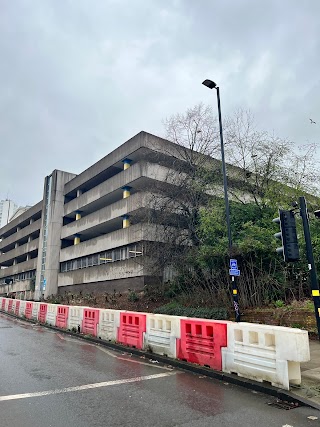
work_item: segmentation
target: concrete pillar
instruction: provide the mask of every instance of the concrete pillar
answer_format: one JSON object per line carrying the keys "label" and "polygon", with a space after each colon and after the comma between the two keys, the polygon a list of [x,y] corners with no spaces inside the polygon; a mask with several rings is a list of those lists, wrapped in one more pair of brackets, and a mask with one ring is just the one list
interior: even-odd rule
{"label": "concrete pillar", "polygon": [[28,238],[28,242],[29,244],[32,240],[32,238],[31,234]]}
{"label": "concrete pillar", "polygon": [[77,197],[80,197],[82,195],[82,191],[83,190],[79,189],[77,191]]}
{"label": "concrete pillar", "polygon": [[130,166],[132,162],[132,160],[125,158],[127,159],[125,159],[122,161],[124,165],[124,170],[128,169]]}
{"label": "concrete pillar", "polygon": [[30,223],[31,225],[34,221],[33,218],[30,218]]}
{"label": "concrete pillar", "polygon": [[13,265],[16,265],[17,263],[17,259],[14,259],[13,261]]}
{"label": "concrete pillar", "polygon": [[16,229],[17,233],[20,229],[20,227],[17,227]]}
{"label": "concrete pillar", "polygon": [[80,243],[80,235],[76,234],[74,238],[74,245],[76,245]]}
{"label": "concrete pillar", "polygon": [[130,196],[130,193],[131,187],[127,186],[123,187],[122,186],[123,194],[123,198],[126,198]]}
{"label": "concrete pillar", "polygon": [[124,215],[122,216],[123,220],[123,228],[128,228],[130,225],[130,220],[128,215]]}
{"label": "concrete pillar", "polygon": [[27,254],[26,262],[27,261],[31,259],[31,255],[29,254]]}
{"label": "concrete pillar", "polygon": [[15,248],[18,248],[19,245],[17,241],[15,244]]}
{"label": "concrete pillar", "polygon": [[76,215],[75,218],[76,220],[80,220],[81,218],[81,212],[80,211],[76,211]]}

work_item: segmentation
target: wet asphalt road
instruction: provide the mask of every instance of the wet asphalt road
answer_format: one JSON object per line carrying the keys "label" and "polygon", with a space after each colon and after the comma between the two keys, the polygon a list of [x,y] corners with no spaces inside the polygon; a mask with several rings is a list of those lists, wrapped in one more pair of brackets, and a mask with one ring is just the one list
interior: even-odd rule
{"label": "wet asphalt road", "polygon": [[[267,403],[273,401],[271,397],[204,377],[176,370],[167,369],[143,359],[112,351],[104,347],[95,346],[39,326],[29,324],[0,314],[0,427],[33,427],[48,426],[61,427],[122,426],[169,427],[173,426],[196,427],[244,426],[274,427],[291,426],[295,427],[320,426],[320,412],[306,407],[297,408],[287,411],[268,406]],[[318,416],[319,420],[308,420],[309,415]]]}

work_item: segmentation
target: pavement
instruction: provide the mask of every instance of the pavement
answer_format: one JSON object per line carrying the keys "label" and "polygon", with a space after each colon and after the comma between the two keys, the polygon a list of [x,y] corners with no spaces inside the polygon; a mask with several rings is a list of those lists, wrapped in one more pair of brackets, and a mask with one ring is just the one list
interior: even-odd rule
{"label": "pavement", "polygon": [[320,408],[320,340],[310,340],[310,361],[305,363],[301,363],[301,370],[302,384],[299,386],[291,386],[291,392],[296,395],[303,398],[308,400],[316,405]]}
{"label": "pavement", "polygon": [[276,405],[275,398],[261,392],[202,375],[159,363],[153,357],[139,356],[122,351],[118,351],[68,335],[59,331],[0,314],[0,427],[98,427],[102,426],[153,427],[257,427],[307,427],[319,425],[320,412],[307,406],[297,406],[287,410]]}

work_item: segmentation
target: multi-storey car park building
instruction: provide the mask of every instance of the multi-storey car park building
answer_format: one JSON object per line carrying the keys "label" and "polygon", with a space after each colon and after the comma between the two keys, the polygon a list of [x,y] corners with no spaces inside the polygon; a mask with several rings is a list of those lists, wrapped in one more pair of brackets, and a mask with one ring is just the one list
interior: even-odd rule
{"label": "multi-storey car park building", "polygon": [[20,294],[35,288],[35,299],[58,293],[73,292],[107,292],[142,289],[146,284],[153,282],[154,278],[142,260],[144,253],[144,244],[155,239],[153,231],[144,214],[150,207],[150,192],[160,182],[164,182],[173,159],[179,159],[178,145],[145,132],[141,132],[102,159],[78,175],[57,170],[45,178],[43,199],[38,203],[0,229],[0,295],[11,293]]}

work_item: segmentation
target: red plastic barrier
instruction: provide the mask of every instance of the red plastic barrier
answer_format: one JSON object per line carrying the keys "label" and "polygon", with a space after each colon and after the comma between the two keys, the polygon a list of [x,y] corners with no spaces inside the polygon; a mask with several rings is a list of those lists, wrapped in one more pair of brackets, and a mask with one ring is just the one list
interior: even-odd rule
{"label": "red plastic barrier", "polygon": [[59,306],[58,307],[56,318],[56,326],[60,328],[65,328],[66,330],[67,326],[68,317],[69,307],[67,306],[61,306],[63,305]]}
{"label": "red plastic barrier", "polygon": [[31,319],[32,317],[32,309],[33,303],[31,302],[26,302],[25,312],[25,316],[27,319]]}
{"label": "red plastic barrier", "polygon": [[7,299],[3,298],[1,308],[3,310],[5,310],[5,306],[6,300]]}
{"label": "red plastic barrier", "polygon": [[201,320],[181,319],[181,339],[177,339],[177,358],[201,365],[207,366],[220,371],[222,370],[222,366],[221,347],[227,347],[227,324],[216,321]]}
{"label": "red plastic barrier", "polygon": [[137,348],[143,348],[143,335],[146,331],[146,315],[132,312],[121,312],[120,315],[120,327],[118,328],[117,339],[118,342]]}
{"label": "red plastic barrier", "polygon": [[15,315],[19,316],[20,302],[20,300],[16,300],[15,311]]}
{"label": "red plastic barrier", "polygon": [[38,314],[38,318],[39,322],[44,323],[46,322],[47,311],[48,305],[45,303],[41,303],[40,306]]}
{"label": "red plastic barrier", "polygon": [[93,309],[85,308],[83,312],[82,329],[81,328],[82,333],[87,334],[89,334],[93,336],[97,336],[97,328],[99,321],[99,310],[97,309]]}
{"label": "red plastic barrier", "polygon": [[9,299],[8,304],[8,310],[6,311],[11,312],[12,310],[13,300],[11,299]]}

